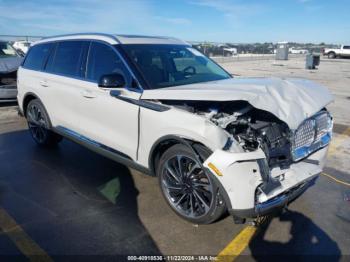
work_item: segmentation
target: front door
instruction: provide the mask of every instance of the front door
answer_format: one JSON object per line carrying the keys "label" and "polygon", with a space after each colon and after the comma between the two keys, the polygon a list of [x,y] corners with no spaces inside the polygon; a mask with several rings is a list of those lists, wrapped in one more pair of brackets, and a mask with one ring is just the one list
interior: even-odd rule
{"label": "front door", "polygon": [[[103,89],[97,86],[100,77],[105,74],[116,73],[122,74],[125,78],[127,86],[131,86],[133,82],[132,76],[125,66],[118,53],[113,47],[103,43],[97,42],[91,42],[90,48],[88,54],[86,72],[84,84],[80,88],[80,97],[78,102],[79,108],[79,132],[86,137],[103,145],[118,151],[136,160],[138,141],[138,122],[139,106],[124,100],[111,96],[110,93],[111,89]],[[138,100],[141,94],[140,92],[129,91],[127,88],[118,88],[122,97]]]}

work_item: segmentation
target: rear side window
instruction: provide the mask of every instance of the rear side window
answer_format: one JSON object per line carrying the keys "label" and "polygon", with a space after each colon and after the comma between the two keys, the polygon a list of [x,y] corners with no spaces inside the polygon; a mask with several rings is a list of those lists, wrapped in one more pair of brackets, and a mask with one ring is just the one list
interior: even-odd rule
{"label": "rear side window", "polygon": [[122,74],[125,78],[127,84],[131,83],[131,77],[122,61],[113,48],[102,43],[92,42],[89,53],[88,60],[87,58],[88,63],[86,75],[86,78],[97,82],[102,75],[106,74],[117,73]]}
{"label": "rear side window", "polygon": [[84,41],[68,41],[66,42],[60,42],[57,46],[54,54],[50,58],[46,70],[50,72],[55,73],[61,74],[69,76],[76,76],[80,77],[82,72],[82,66],[84,51]]}
{"label": "rear side window", "polygon": [[42,44],[36,45],[30,48],[30,50],[26,57],[24,62],[23,65],[24,68],[36,70],[40,70],[43,68],[44,64],[53,44],[52,43],[48,43],[46,44]]}

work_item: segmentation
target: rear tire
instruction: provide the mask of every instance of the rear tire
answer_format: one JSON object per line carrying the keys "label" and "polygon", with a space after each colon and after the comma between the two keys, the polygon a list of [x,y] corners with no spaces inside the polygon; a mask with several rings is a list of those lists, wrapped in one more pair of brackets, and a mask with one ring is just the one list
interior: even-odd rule
{"label": "rear tire", "polygon": [[[162,193],[168,204],[178,216],[195,224],[209,224],[220,218],[226,209],[225,203],[217,181],[212,177],[213,175],[202,167],[192,149],[182,144],[176,144],[168,149],[161,157],[157,169],[157,174]],[[206,159],[210,154],[209,150],[202,146],[194,145],[197,147],[196,150],[200,155],[201,159]]]}
{"label": "rear tire", "polygon": [[32,99],[29,103],[26,109],[26,117],[28,125],[31,135],[33,139],[38,145],[48,147],[54,146],[58,144],[62,140],[62,136],[59,135],[50,130],[51,128],[51,122],[45,108],[39,99]]}
{"label": "rear tire", "polygon": [[333,59],[336,58],[336,54],[334,52],[330,52],[329,54],[328,52],[328,57],[329,59]]}

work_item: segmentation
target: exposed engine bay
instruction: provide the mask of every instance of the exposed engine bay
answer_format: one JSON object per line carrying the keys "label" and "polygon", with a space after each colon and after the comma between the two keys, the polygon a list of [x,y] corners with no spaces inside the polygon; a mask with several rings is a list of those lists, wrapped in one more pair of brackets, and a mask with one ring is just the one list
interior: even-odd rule
{"label": "exposed engine bay", "polygon": [[291,134],[289,127],[283,122],[269,112],[257,109],[253,107],[246,101],[223,102],[203,101],[169,101],[161,101],[166,104],[170,104],[177,107],[196,114],[202,115],[220,127],[226,130],[241,146],[245,151],[254,151],[260,147],[265,152],[270,168],[277,166],[281,168],[288,168],[292,161],[291,152],[291,144],[290,140]]}

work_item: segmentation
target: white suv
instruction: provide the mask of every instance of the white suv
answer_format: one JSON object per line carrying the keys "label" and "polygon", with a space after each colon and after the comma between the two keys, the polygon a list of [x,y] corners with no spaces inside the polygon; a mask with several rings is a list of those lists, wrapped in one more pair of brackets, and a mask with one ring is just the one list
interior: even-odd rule
{"label": "white suv", "polygon": [[41,146],[50,146],[56,144],[64,137],[71,139],[105,156],[158,177],[162,192],[168,204],[180,216],[194,223],[209,223],[218,219],[227,209],[239,223],[248,217],[256,217],[284,207],[302,193],[315,179],[322,170],[332,133],[332,118],[324,107],[332,101],[332,96],[327,89],[307,80],[267,78],[234,78],[218,65],[185,42],[173,38],[140,36],[91,34],[77,34],[44,39],[33,44],[18,72],[18,100],[20,109],[27,119],[32,138]]}

